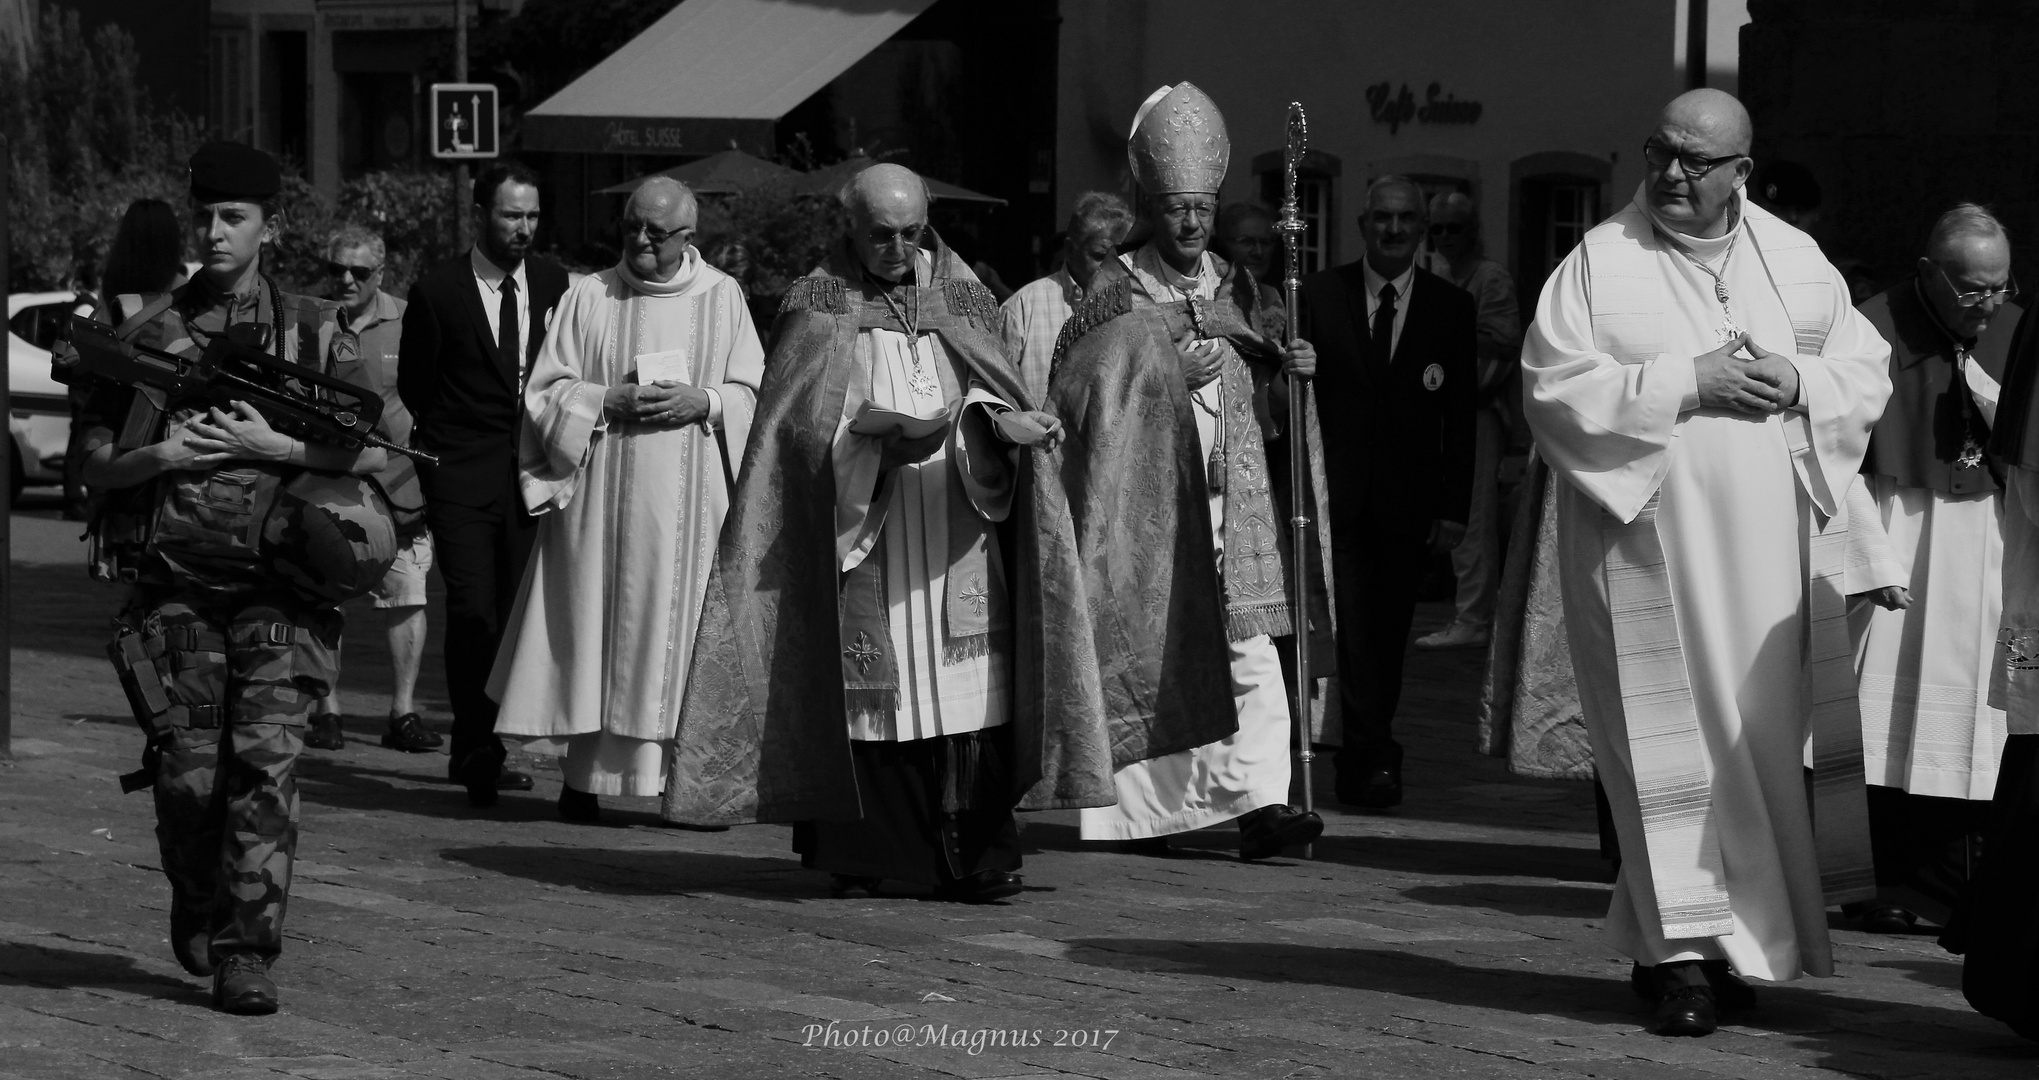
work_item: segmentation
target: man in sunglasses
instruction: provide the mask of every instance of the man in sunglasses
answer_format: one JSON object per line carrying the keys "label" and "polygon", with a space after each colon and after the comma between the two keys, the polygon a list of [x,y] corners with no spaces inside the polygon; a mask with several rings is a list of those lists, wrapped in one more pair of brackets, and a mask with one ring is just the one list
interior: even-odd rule
{"label": "man in sunglasses", "polygon": [[1860,310],[1891,344],[1892,396],[1873,434],[1863,470],[1913,600],[1908,609],[1867,608],[1857,616],[1859,691],[1871,829],[1880,897],[1855,911],[1871,932],[1904,933],[1915,921],[1914,907],[1943,922],[1964,878],[1965,838],[1981,829],[1997,780],[1998,761],[2007,735],[2005,713],[1987,700],[2002,604],[2004,473],[1987,449],[2020,308],[2012,302],[2011,249],[2005,229],[1987,209],[1966,202],[1948,210],[1933,225],[1914,274],[1864,303]]}
{"label": "man in sunglasses", "polygon": [[[1591,232],[1550,276],[1522,351],[1526,412],[1539,449],[1562,480],[1556,506],[1567,631],[1589,736],[1624,855],[1607,924],[1611,944],[1633,957],[1632,987],[1657,1003],[1656,1032],[1694,1037],[1715,1031],[1718,1009],[1753,1006],[1755,994],[1734,973],[1774,981],[1834,973],[1825,913],[1827,902],[1867,897],[1872,888],[1859,772],[1850,769],[1860,735],[1845,609],[1849,491],[1890,390],[1889,345],[1850,303],[1846,282],[1809,237],[1745,198],[1752,124],[1738,100],[1703,88],[1673,99],[1644,144],[1645,180],[1629,205]],[[1810,740],[1817,779],[1809,801],[1802,767]]]}
{"label": "man in sunglasses", "polygon": [[[384,747],[416,753],[441,747],[443,738],[426,727],[416,709],[414,694],[427,634],[425,583],[432,564],[432,544],[423,520],[423,495],[414,464],[407,456],[392,454],[380,478],[392,506],[400,544],[395,562],[370,595],[373,606],[386,612],[385,638],[391,655],[392,687],[388,725],[380,740]],[[386,253],[382,237],[357,225],[338,230],[327,243],[327,262],[332,298],[344,308],[349,329],[356,334],[362,382],[376,389],[384,400],[383,422],[392,441],[408,446],[413,422],[397,391],[397,365],[405,301],[382,291]],[[342,709],[337,691],[316,701],[305,743],[310,749],[343,749]]]}

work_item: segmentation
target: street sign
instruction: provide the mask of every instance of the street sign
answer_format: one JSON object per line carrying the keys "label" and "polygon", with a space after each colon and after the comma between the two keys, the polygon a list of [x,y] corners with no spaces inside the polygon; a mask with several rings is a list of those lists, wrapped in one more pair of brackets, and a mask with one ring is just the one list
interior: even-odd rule
{"label": "street sign", "polygon": [[497,87],[487,84],[457,83],[435,83],[431,85],[432,151],[435,158],[460,160],[496,158],[500,154]]}

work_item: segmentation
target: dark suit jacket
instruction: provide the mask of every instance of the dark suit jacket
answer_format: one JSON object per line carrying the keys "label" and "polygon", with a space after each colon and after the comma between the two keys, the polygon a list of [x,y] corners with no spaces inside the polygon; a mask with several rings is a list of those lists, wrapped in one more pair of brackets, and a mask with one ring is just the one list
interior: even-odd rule
{"label": "dark suit jacket", "polygon": [[[1405,303],[1409,305],[1397,347],[1385,372],[1366,362],[1364,348],[1370,335],[1362,261],[1304,277],[1300,288],[1301,331],[1319,353],[1315,389],[1325,448],[1330,517],[1341,546],[1368,538],[1421,543],[1432,520],[1467,521],[1473,471],[1477,405],[1476,306],[1471,296],[1441,277],[1417,267]],[[1426,371],[1435,364],[1443,378],[1434,389],[1426,386]]]}
{"label": "dark suit jacket", "polygon": [[[398,391],[414,419],[414,444],[441,456],[440,465],[423,470],[427,499],[474,507],[492,505],[515,480],[515,436],[522,413],[519,370],[505,363],[494,342],[467,253],[428,270],[410,289],[399,346]],[[531,259],[527,261],[529,326],[523,328],[533,357],[569,281],[565,269],[548,260]]]}

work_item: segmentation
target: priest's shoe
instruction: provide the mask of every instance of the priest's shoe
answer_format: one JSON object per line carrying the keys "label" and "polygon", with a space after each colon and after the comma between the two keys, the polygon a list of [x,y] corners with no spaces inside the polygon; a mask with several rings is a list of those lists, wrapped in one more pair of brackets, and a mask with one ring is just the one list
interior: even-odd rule
{"label": "priest's shoe", "polygon": [[1383,809],[1398,805],[1402,800],[1401,768],[1403,752],[1399,744],[1387,742],[1375,747],[1351,752],[1341,751],[1335,784],[1335,794],[1341,803],[1364,808]]}
{"label": "priest's shoe", "polygon": [[311,749],[330,750],[344,749],[345,743],[341,715],[315,713],[309,719],[308,727],[304,740],[304,746]]}
{"label": "priest's shoe", "polygon": [[271,1015],[278,1010],[277,988],[266,972],[266,965],[258,958],[249,954],[235,954],[226,958],[214,973],[213,1004],[222,1011],[243,1015]]}
{"label": "priest's shoe", "polygon": [[1153,857],[1168,857],[1173,854],[1173,850],[1166,836],[1157,836],[1109,842],[1117,853]]}
{"label": "priest's shoe", "polygon": [[581,791],[563,785],[557,803],[558,816],[565,822],[580,824],[600,823],[601,813],[598,795]]}
{"label": "priest's shoe", "polygon": [[878,877],[841,874],[831,874],[830,898],[841,899],[852,899],[875,898],[881,895],[880,890],[882,879]]}
{"label": "priest's shoe", "polygon": [[188,912],[173,900],[170,931],[173,953],[180,964],[189,974],[200,977],[213,975],[215,969],[210,958],[210,919],[206,914]]}
{"label": "priest's shoe", "polygon": [[1656,1034],[1669,1037],[1701,1037],[1712,1034],[1717,1028],[1718,1024],[1713,991],[1709,987],[1681,985],[1664,995],[1658,1005],[1652,1030]]}
{"label": "priest's shoe", "polygon": [[1240,835],[1240,858],[1250,861],[1279,855],[1285,847],[1310,844],[1323,833],[1324,824],[1320,816],[1312,812],[1305,812],[1286,805],[1272,805],[1253,810],[1239,819]]}
{"label": "priest's shoe", "polygon": [[1860,917],[1860,928],[1866,932],[1886,935],[1905,934],[1911,932],[1917,921],[1917,915],[1904,907],[1892,904],[1874,903]]}
{"label": "priest's shoe", "polygon": [[430,751],[443,745],[443,738],[425,726],[418,713],[411,712],[392,717],[379,742],[383,747],[413,753]]}
{"label": "priest's shoe", "polygon": [[974,904],[990,903],[1016,895],[1023,890],[1023,881],[1020,875],[998,870],[988,870],[939,886],[935,892],[935,899]]}
{"label": "priest's shoe", "polygon": [[[1735,1012],[1753,1010],[1757,1004],[1756,992],[1750,984],[1734,973],[1728,962],[1723,959],[1699,962],[1700,970],[1705,974],[1708,986],[1713,993],[1716,1006],[1720,1011]],[[1631,966],[1631,988],[1637,997],[1647,1001],[1660,1001],[1664,995],[1663,985],[1654,968],[1637,963]]]}

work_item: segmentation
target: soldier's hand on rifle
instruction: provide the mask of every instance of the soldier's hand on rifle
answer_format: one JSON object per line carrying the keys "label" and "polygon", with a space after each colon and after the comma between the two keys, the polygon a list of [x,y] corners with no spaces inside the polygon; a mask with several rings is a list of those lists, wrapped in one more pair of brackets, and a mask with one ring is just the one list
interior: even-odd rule
{"label": "soldier's hand on rifle", "polygon": [[1284,352],[1285,361],[1282,370],[1285,375],[1293,375],[1300,378],[1313,378],[1316,368],[1317,357],[1313,346],[1305,340],[1297,338],[1288,345]]}
{"label": "soldier's hand on rifle", "polygon": [[229,461],[242,460],[289,462],[297,440],[274,429],[265,417],[243,401],[234,400],[232,414],[214,407],[204,417],[196,418],[186,428],[186,444],[198,452],[194,467],[210,468]]}

